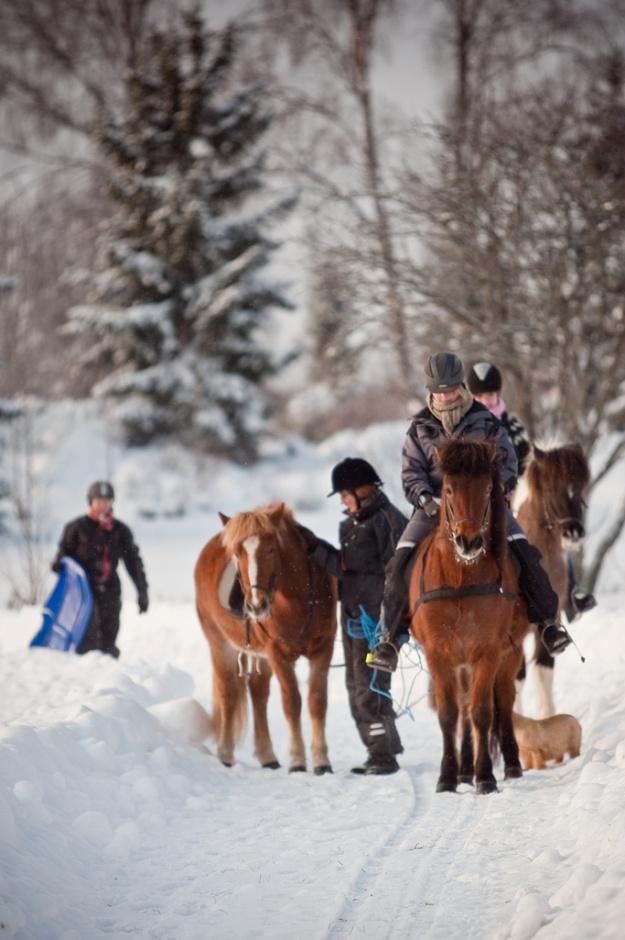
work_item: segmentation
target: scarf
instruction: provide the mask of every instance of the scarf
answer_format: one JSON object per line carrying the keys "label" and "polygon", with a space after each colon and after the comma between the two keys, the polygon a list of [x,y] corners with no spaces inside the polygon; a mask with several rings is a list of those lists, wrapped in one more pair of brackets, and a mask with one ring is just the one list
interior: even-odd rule
{"label": "scarf", "polygon": [[489,409],[494,416],[501,420],[503,416],[506,411],[506,406],[503,398],[499,395],[497,403],[494,407]]}
{"label": "scarf", "polygon": [[427,407],[432,413],[441,423],[446,436],[450,437],[454,429],[471,407],[473,403],[473,397],[470,391],[463,384],[460,388],[461,396],[452,402],[448,403],[439,402],[434,399],[433,393],[428,393],[426,401]]}

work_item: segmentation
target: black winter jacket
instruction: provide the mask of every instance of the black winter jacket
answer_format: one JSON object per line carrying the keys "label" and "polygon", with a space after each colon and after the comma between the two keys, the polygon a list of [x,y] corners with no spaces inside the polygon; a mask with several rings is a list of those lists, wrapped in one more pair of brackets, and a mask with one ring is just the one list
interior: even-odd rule
{"label": "black winter jacket", "polygon": [[[131,531],[128,526],[114,518],[112,530],[108,531],[101,527],[99,523],[88,515],[84,515],[68,523],[63,532],[56,557],[52,565],[54,571],[60,571],[61,556],[68,555],[74,559],[83,567],[92,586],[102,585],[106,589],[120,590],[119,580],[116,570],[120,560],[124,561],[127,570],[137,589],[139,594],[147,592],[147,582],[142,560]],[[103,585],[101,580],[103,554],[106,546],[112,573]]]}
{"label": "black winter jacket", "polygon": [[446,435],[440,422],[427,407],[414,416],[406,436],[402,453],[402,481],[405,494],[409,502],[416,506],[420,506],[420,497],[428,494],[439,497],[441,493],[442,479],[436,448],[452,440],[472,441],[491,440],[497,445],[498,463],[502,483],[506,494],[514,489],[517,481],[517,459],[510,437],[498,419],[480,402],[474,401],[471,407],[453,430],[451,437]]}
{"label": "black winter jacket", "polygon": [[379,618],[384,586],[384,570],[408,521],[401,511],[392,505],[384,493],[380,492],[358,514],[347,516],[339,525],[340,550],[320,539],[311,556],[314,561],[339,580],[339,594],[344,616],[350,617],[359,615],[359,605],[363,606],[369,615],[375,620]]}

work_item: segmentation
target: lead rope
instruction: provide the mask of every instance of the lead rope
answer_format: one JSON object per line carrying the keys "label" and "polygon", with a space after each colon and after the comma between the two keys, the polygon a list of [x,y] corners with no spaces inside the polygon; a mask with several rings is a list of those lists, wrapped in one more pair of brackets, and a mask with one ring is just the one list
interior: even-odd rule
{"label": "lead rope", "polygon": [[[369,689],[375,693],[388,699],[392,704],[395,710],[395,717],[399,718],[406,714],[414,721],[413,707],[429,695],[428,691],[414,700],[410,700],[416,681],[423,672],[429,674],[422,661],[420,647],[411,639],[402,647],[406,650],[409,666],[399,668],[402,679],[402,692],[399,700],[395,699],[391,693],[378,687],[377,682],[378,670],[373,668]],[[381,636],[381,624],[372,619],[362,605],[359,605],[360,617],[347,619],[346,630],[349,636],[355,639],[365,639],[370,650],[376,645]],[[408,686],[404,673],[407,669],[416,670]],[[416,663],[409,654],[414,652],[418,658]]]}

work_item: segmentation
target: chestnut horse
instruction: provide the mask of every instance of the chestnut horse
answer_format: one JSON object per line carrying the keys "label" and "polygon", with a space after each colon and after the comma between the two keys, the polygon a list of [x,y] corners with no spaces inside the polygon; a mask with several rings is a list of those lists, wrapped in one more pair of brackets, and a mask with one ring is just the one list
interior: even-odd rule
{"label": "chestnut horse", "polygon": [[[219,759],[228,767],[234,762],[234,748],[243,731],[247,709],[247,687],[253,706],[255,755],[264,767],[278,768],[267,721],[267,704],[272,671],[280,685],[282,702],[290,733],[290,771],[306,771],[306,754],[301,728],[301,700],[294,663],[302,654],[310,660],[308,704],[312,729],[312,755],[315,774],[331,772],[325,734],[328,671],[333,652],[336,624],[336,590],[334,580],[309,560],[304,539],[285,504],[280,502],[229,518],[219,513],[225,529],[206,544],[195,566],[196,604],[201,624],[210,646],[213,665],[213,702]],[[228,608],[228,590],[234,575],[227,570],[234,562],[244,595],[243,614],[239,617]],[[242,666],[253,664],[246,674]]]}
{"label": "chestnut horse", "polygon": [[[574,444],[543,450],[535,445],[532,450],[532,457],[515,496],[516,515],[529,541],[538,548],[542,556],[542,564],[559,599],[559,610],[564,609],[568,601],[569,585],[567,552],[580,548],[585,534],[584,523],[585,500],[590,481],[590,469],[581,444]],[[536,637],[535,646],[535,657],[537,665],[539,712],[541,719],[555,713],[552,691],[554,660]]]}
{"label": "chestnut horse", "polygon": [[[420,546],[410,583],[411,630],[417,642],[422,646],[433,681],[435,705],[443,737],[443,753],[437,791],[455,791],[459,782],[474,783],[479,794],[497,791],[490,748],[500,747],[507,778],[523,775],[512,724],[516,674],[522,659],[522,640],[529,626],[524,602],[519,596],[516,574],[507,552],[506,510],[496,462],[496,446],[490,442],[450,442],[438,450],[443,479],[439,525]],[[462,744],[459,761],[456,740],[459,733]],[[474,759],[473,740],[478,748]]]}

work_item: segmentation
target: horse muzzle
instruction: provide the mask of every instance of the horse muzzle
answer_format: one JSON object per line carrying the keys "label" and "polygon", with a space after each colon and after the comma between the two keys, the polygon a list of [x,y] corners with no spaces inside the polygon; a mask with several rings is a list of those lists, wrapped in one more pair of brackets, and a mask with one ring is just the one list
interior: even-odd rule
{"label": "horse muzzle", "polygon": [[465,564],[471,564],[477,561],[481,556],[485,554],[486,548],[485,540],[482,535],[478,535],[471,539],[462,534],[455,534],[452,539],[457,556]]}
{"label": "horse muzzle", "polygon": [[252,620],[261,621],[265,619],[270,615],[271,609],[271,602],[268,594],[267,594],[256,589],[246,595],[244,603],[244,611],[247,617]]}
{"label": "horse muzzle", "polygon": [[585,530],[583,524],[577,521],[571,521],[564,525],[561,531],[562,539],[566,546],[572,549],[579,548],[585,537]]}

